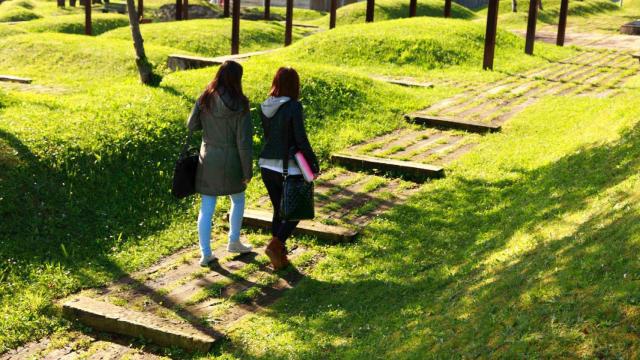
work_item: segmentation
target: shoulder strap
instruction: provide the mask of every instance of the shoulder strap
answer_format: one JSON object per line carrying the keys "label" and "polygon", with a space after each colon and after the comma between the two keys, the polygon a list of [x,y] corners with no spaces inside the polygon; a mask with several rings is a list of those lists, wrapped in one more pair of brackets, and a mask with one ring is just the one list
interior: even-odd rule
{"label": "shoulder strap", "polygon": [[189,151],[189,146],[191,138],[192,138],[193,130],[189,129],[184,143],[183,148],[180,154],[181,159],[182,158],[186,157]]}
{"label": "shoulder strap", "polygon": [[[290,110],[284,117],[284,129],[283,134],[284,138],[283,139],[283,143],[285,147],[283,159],[283,174],[285,178],[288,176],[289,150],[290,146],[289,145],[289,138],[288,134],[289,132],[289,128]],[[288,107],[291,104],[287,104]]]}

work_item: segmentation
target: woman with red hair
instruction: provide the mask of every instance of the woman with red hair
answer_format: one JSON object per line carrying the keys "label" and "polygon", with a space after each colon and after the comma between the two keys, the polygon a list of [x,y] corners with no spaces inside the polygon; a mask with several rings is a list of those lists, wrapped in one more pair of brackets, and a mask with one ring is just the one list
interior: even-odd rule
{"label": "woman with red hair", "polygon": [[293,157],[297,150],[301,152],[309,163],[312,171],[316,174],[320,171],[317,158],[312,149],[307,136],[304,123],[303,107],[299,100],[300,90],[300,82],[298,73],[291,67],[281,67],[277,72],[273,80],[269,96],[261,105],[261,117],[265,140],[265,145],[260,155],[259,164],[263,181],[268,192],[274,209],[271,232],[272,237],[265,251],[276,270],[286,267],[289,263],[286,254],[286,241],[298,224],[298,221],[285,221],[280,218],[280,202],[282,197],[284,176],[284,163],[283,158],[288,147],[289,160],[287,164],[288,176],[303,176]]}

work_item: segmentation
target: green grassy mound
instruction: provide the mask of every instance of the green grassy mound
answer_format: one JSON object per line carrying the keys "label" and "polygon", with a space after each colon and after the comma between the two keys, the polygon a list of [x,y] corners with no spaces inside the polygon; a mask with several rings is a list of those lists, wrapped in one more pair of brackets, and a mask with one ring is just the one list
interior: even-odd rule
{"label": "green grassy mound", "polygon": [[[32,32],[54,32],[72,34],[84,34],[84,30],[85,24],[84,15],[66,15],[62,16],[53,16],[31,21],[16,25],[25,30]],[[112,14],[92,13],[92,29],[94,36],[116,28],[124,28],[128,29],[128,17],[124,15]]]}
{"label": "green grassy mound", "polygon": [[[378,0],[375,4],[374,22],[382,21],[409,17],[409,1],[389,0]],[[366,12],[366,2],[358,2],[341,7],[337,10],[336,19],[337,26],[351,24],[359,24],[365,22]],[[442,17],[444,10],[444,2],[435,0],[420,0],[417,4],[417,16]],[[475,17],[474,12],[456,3],[452,3],[452,18],[471,19]],[[326,17],[310,22],[317,25],[328,26],[329,19],[328,14]]]}
{"label": "green grassy mound", "polygon": [[18,28],[14,25],[2,24],[0,22],[0,38],[1,38],[13,35],[22,34],[26,32],[27,31]]}
{"label": "green grassy mound", "polygon": [[[134,59],[134,51],[132,43],[127,41],[65,34],[47,33],[45,34],[26,34],[0,39],[0,66],[8,73],[27,76],[40,83],[45,83],[65,85],[65,83],[81,83],[107,79],[121,79],[137,74]],[[161,72],[164,68],[167,56],[176,50],[147,44],[146,51],[150,60]]]}
{"label": "green grassy mound", "polygon": [[[0,21],[24,21],[42,18],[44,17],[66,15],[83,12],[81,7],[72,8],[70,7],[58,8],[55,1],[39,0],[8,0],[0,3],[0,19],[6,19]],[[16,18],[14,20],[8,19],[12,17]],[[17,14],[24,14],[20,16]]]}
{"label": "green grassy mound", "polygon": [[[569,7],[568,14],[571,17],[587,18],[594,15],[620,10],[619,5],[607,0],[583,0],[572,2]],[[512,12],[511,1],[505,1],[500,3],[500,24],[504,26],[511,26],[518,25],[521,27],[526,26],[529,2],[518,1],[518,10],[516,13]],[[560,0],[543,0],[543,10],[539,10],[538,18],[540,22],[547,24],[557,24],[559,16],[560,4]],[[486,17],[486,8],[479,11],[478,15],[482,17]]]}
{"label": "green grassy mound", "polygon": [[1,9],[3,10],[0,14],[0,22],[10,22],[27,21],[37,19],[42,17],[31,10],[20,7],[12,7],[8,9]]}
{"label": "green grassy mound", "polygon": [[[283,59],[294,59],[312,62],[319,62],[342,66],[358,67],[370,72],[397,72],[403,74],[419,73],[432,69],[440,69],[458,66],[476,69],[482,66],[485,28],[483,24],[461,20],[432,18],[416,18],[387,21],[378,23],[345,26],[304,39],[283,52]],[[523,57],[524,40],[515,35],[505,31],[499,31],[496,46],[496,63],[502,70],[513,70],[519,67],[531,66],[533,62],[543,60],[535,57]],[[541,51],[549,58],[567,56],[567,51],[540,43]]]}
{"label": "green grassy mound", "polygon": [[[294,8],[294,22],[301,22],[323,18],[326,14],[326,12],[300,8]],[[241,9],[241,15],[244,19],[251,20],[262,20],[264,16],[264,7],[247,7]],[[281,7],[271,6],[270,11],[271,20],[285,21],[286,7]]]}
{"label": "green grassy mound", "polygon": [[[144,24],[140,27],[145,43],[166,46],[207,56],[228,55],[230,51],[231,19],[200,19],[186,21]],[[281,47],[284,41],[284,26],[278,23],[246,21],[241,21],[240,29],[240,52],[248,52],[272,48]],[[131,37],[130,31],[127,27],[107,32],[101,37],[126,40]],[[294,29],[294,40],[301,38],[301,31]]]}

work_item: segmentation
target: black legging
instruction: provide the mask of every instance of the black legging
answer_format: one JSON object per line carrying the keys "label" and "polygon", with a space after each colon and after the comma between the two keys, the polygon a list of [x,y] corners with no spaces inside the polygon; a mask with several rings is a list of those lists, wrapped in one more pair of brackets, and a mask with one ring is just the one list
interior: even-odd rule
{"label": "black legging", "polygon": [[272,222],[272,227],[271,231],[272,235],[276,237],[284,244],[289,236],[290,236],[300,221],[282,221],[279,216],[280,212],[280,203],[282,195],[284,176],[279,172],[263,168],[261,168],[262,179],[268,192],[274,210]]}

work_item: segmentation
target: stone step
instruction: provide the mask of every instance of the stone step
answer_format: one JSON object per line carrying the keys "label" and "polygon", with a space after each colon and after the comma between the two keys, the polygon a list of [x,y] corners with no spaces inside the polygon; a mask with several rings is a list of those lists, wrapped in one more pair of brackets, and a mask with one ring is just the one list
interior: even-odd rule
{"label": "stone step", "polygon": [[175,54],[170,54],[167,61],[167,65],[172,71],[194,69],[215,66],[222,64],[223,63],[214,58],[201,57],[195,56]]}
{"label": "stone step", "polygon": [[208,57],[193,56],[189,55],[173,54],[169,55],[167,62],[167,65],[172,71],[194,69],[220,65],[228,60],[232,60],[240,62],[251,57],[266,54],[275,51],[274,49],[252,52],[251,52],[234,55],[222,56],[212,58]]}
{"label": "stone step", "polygon": [[370,172],[388,172],[400,175],[401,177],[418,182],[422,182],[430,178],[440,178],[444,177],[444,170],[442,167],[415,162],[374,157],[363,155],[351,155],[338,153],[331,155],[331,161],[341,165],[352,170],[362,170]]}
{"label": "stone step", "polygon": [[435,116],[426,114],[419,112],[409,114],[405,115],[405,119],[410,122],[422,125],[432,126],[441,128],[452,129],[458,129],[478,133],[484,133],[497,132],[501,130],[501,126],[499,125],[486,124],[472,121]]}
{"label": "stone step", "polygon": [[320,26],[307,24],[297,23],[293,23],[292,26],[295,27],[303,28],[316,29],[321,29]]}
{"label": "stone step", "polygon": [[138,312],[83,296],[79,296],[70,300],[63,304],[63,315],[71,321],[78,321],[96,330],[105,332],[134,337],[142,337],[147,340],[162,346],[171,347],[178,347],[189,351],[207,353],[211,347],[222,335],[214,332],[206,333],[189,324],[169,321],[147,313]]}
{"label": "stone step", "polygon": [[420,87],[433,88],[435,84],[428,82],[422,82],[409,79],[398,79],[386,77],[376,77],[376,79],[392,84],[397,85],[408,87]]}
{"label": "stone step", "polygon": [[7,82],[12,82],[26,84],[30,84],[32,83],[32,79],[27,78],[23,78],[9,75],[0,75],[0,81]]}
{"label": "stone step", "polygon": [[[323,224],[319,222],[311,220],[303,220],[298,225],[293,234],[307,235],[312,236],[330,243],[336,243],[349,242],[353,241],[358,234],[357,231],[343,227]],[[244,214],[243,225],[256,228],[271,230],[272,217],[272,213],[266,211],[246,209]]]}

